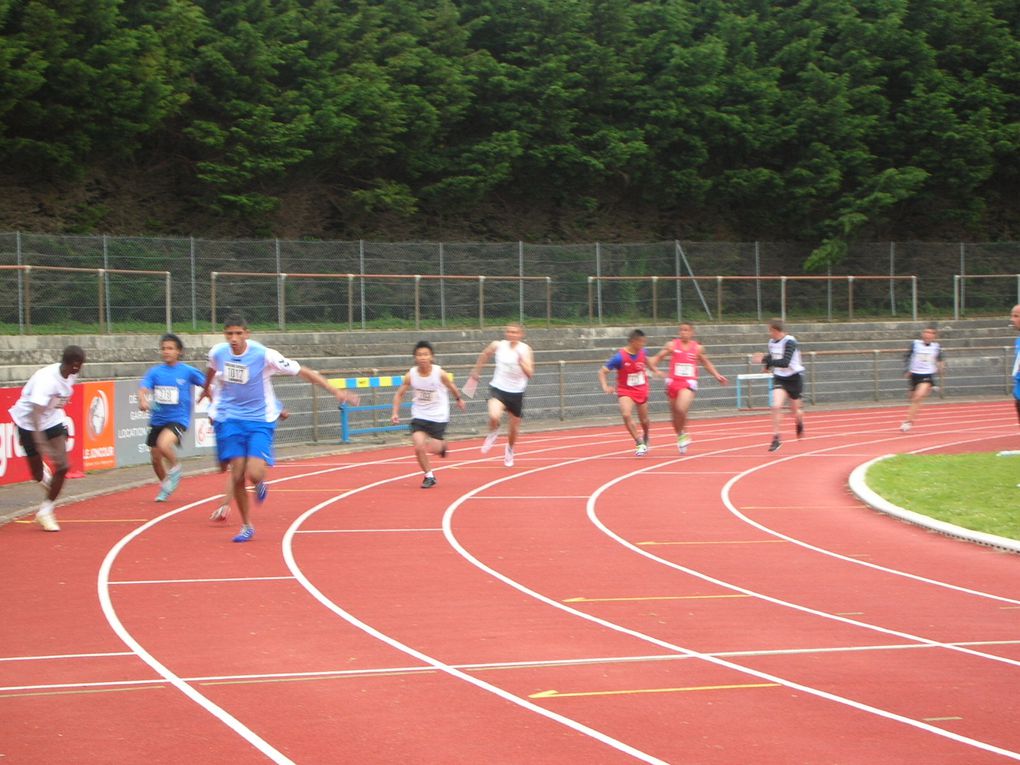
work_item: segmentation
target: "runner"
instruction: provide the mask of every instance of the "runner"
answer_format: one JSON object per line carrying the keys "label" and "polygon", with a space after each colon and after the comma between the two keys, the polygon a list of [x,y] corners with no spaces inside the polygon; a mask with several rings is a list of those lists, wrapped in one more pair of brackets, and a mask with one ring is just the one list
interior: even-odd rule
{"label": "runner", "polygon": [[525,390],[534,373],[534,360],[532,348],[523,342],[524,333],[523,326],[518,323],[509,323],[505,328],[503,340],[493,341],[481,352],[469,376],[476,384],[482,368],[490,358],[495,357],[495,368],[490,384],[490,396],[488,403],[489,432],[481,448],[481,454],[488,454],[497,439],[502,416],[506,412],[509,416],[507,443],[504,453],[504,464],[508,467],[514,466],[515,448],[523,415],[523,399]]}
{"label": "runner", "polygon": [[394,396],[391,420],[396,425],[400,420],[399,409],[403,398],[409,389],[412,393],[412,402],[410,430],[417,460],[424,473],[421,488],[426,489],[436,485],[436,478],[431,468],[429,456],[430,452],[445,458],[447,449],[445,432],[450,416],[449,396],[453,395],[461,411],[467,409],[459,391],[446,372],[434,362],[434,349],[428,341],[419,341],[414,348],[415,365],[405,375]]}
{"label": "runner", "polygon": [[204,394],[208,394],[210,384],[219,372],[222,376],[222,384],[216,405],[214,425],[219,461],[229,463],[233,484],[233,495],[241,515],[243,526],[233,542],[248,542],[255,534],[250,520],[249,505],[245,483],[254,484],[258,501],[265,502],[268,492],[264,479],[267,466],[273,465],[273,443],[275,428],[283,407],[275,395],[270,379],[276,373],[301,377],[331,393],[340,402],[358,403],[358,395],[331,386],[321,374],[284,357],[277,351],[250,339],[250,333],[244,317],[233,315],[224,322],[225,342],[213,346],[209,352]]}
{"label": "runner", "polygon": [[768,326],[770,336],[767,353],[757,353],[752,357],[755,363],[761,363],[766,371],[772,370],[773,378],[773,386],[771,408],[771,417],[773,428],[773,438],[768,450],[773,453],[781,447],[780,429],[782,418],[783,404],[789,399],[791,412],[795,418],[796,437],[801,438],[804,432],[803,417],[801,411],[801,400],[803,389],[803,367],[799,347],[795,338],[785,332],[784,323],[779,319],[772,319]]}
{"label": "runner", "polygon": [[921,338],[913,340],[904,357],[905,369],[905,377],[909,380],[910,388],[908,395],[909,404],[906,418],[900,428],[902,432],[909,432],[921,403],[933,390],[937,390],[937,381],[943,377],[945,367],[942,346],[936,341],[937,333],[935,326],[931,325],[922,329]]}
{"label": "runner", "polygon": [[[54,512],[56,502],[62,490],[69,468],[67,449],[68,430],[65,424],[65,408],[71,399],[78,375],[85,362],[85,351],[77,345],[67,345],[63,351],[61,361],[42,368],[35,372],[22,389],[20,398],[9,410],[12,421],[18,429],[20,443],[25,453],[33,479],[43,486],[45,498],[35,517],[37,522],[45,531],[54,532],[60,531]],[[52,463],[52,471],[46,464],[44,459]]]}
{"label": "runner", "polygon": [[193,385],[204,389],[205,379],[201,371],[180,361],[183,351],[183,343],[177,335],[168,332],[160,338],[160,353],[163,363],[148,370],[141,382],[138,394],[139,410],[150,413],[150,428],[146,442],[150,450],[151,463],[161,488],[154,501],[165,502],[178,486],[182,473],[176,451],[181,443],[181,437],[191,424]]}
{"label": "runner", "polygon": [[[599,383],[606,394],[616,394],[624,425],[636,444],[635,455],[640,457],[648,454],[650,421],[648,413],[648,399],[649,387],[646,370],[649,369],[658,376],[663,376],[659,370],[651,366],[645,348],[647,341],[645,333],[639,329],[634,329],[628,336],[628,343],[608,360],[599,370]],[[643,434],[639,437],[632,415],[636,407]],[[616,387],[610,386],[607,379],[609,371],[616,371],[617,375]]]}
{"label": "runner", "polygon": [[685,454],[692,441],[691,437],[686,431],[688,413],[698,390],[698,368],[700,363],[722,386],[728,384],[728,378],[720,374],[704,352],[703,346],[694,339],[694,326],[689,322],[683,322],[679,326],[677,339],[668,341],[665,345],[649,362],[652,368],[656,368],[659,361],[667,355],[671,356],[666,390],[670,403],[672,422],[677,438],[677,447],[680,454]]}
{"label": "runner", "polygon": [[[1014,382],[1013,397],[1019,422],[1020,420],[1020,337],[1018,337],[1015,344],[1016,354],[1012,371]],[[1015,330],[1020,331],[1020,304],[1016,304],[1011,311],[1010,318],[1011,324]]]}

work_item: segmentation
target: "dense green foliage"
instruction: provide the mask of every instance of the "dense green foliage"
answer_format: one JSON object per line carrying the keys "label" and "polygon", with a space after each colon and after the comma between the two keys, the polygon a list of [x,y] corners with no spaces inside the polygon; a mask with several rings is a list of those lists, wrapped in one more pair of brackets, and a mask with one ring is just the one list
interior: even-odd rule
{"label": "dense green foliage", "polygon": [[1020,4],[1006,0],[349,0],[0,0],[0,157],[6,172],[33,178],[78,179],[98,164],[172,168],[182,193],[207,208],[255,222],[273,213],[281,186],[316,183],[346,219],[381,213],[402,216],[466,215],[483,203],[523,200],[581,211],[623,200],[722,221],[730,232],[816,240],[815,265],[839,259],[847,242],[898,220],[958,221],[960,229],[994,237],[994,213],[1012,205],[1020,183]]}

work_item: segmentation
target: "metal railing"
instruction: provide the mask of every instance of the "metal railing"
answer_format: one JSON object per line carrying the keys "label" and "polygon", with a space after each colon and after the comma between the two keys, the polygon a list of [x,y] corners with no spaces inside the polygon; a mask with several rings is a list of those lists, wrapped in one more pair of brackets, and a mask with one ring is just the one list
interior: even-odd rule
{"label": "metal railing", "polygon": [[[210,275],[210,303],[211,323],[214,331],[217,327],[222,279],[273,279],[276,284],[276,323],[280,330],[286,330],[288,314],[287,286],[301,280],[313,280],[339,282],[346,284],[346,301],[336,301],[335,295],[322,297],[335,307],[346,308],[346,322],[349,330],[355,327],[355,307],[359,306],[361,329],[367,325],[366,310],[371,301],[366,297],[366,285],[390,290],[389,302],[399,307],[413,306],[414,329],[421,329],[424,314],[430,315],[444,327],[450,318],[447,297],[448,287],[452,284],[465,284],[478,285],[471,306],[477,305],[477,324],[480,329],[486,327],[486,284],[517,284],[519,297],[515,312],[523,322],[526,317],[524,291],[525,282],[544,285],[544,318],[547,326],[551,326],[553,301],[553,279],[547,276],[510,276],[402,274],[276,273],[234,271],[227,272],[213,271]],[[422,284],[436,284],[438,293],[432,301],[423,301]],[[408,284],[411,289],[411,296],[406,293]]]}
{"label": "metal railing", "polygon": [[[1020,304],[1020,274],[1011,274],[1001,273],[999,274],[982,274],[978,275],[970,274],[954,274],[953,279],[953,317],[957,320],[966,314],[966,285],[968,281],[978,281],[1011,279],[1016,281],[1015,304]],[[998,289],[992,299],[997,300],[1001,298]]]}
{"label": "metal railing", "polygon": [[[18,265],[0,265],[0,270],[18,272],[17,286],[19,299],[18,323],[20,332],[31,333],[32,329],[33,297],[33,285],[32,274],[38,272],[89,273],[97,276],[96,297],[96,306],[99,329],[100,333],[109,333],[114,320],[109,275],[139,276],[154,275],[163,279],[164,319],[167,332],[172,331],[172,280],[170,271],[159,271],[147,270]],[[133,292],[132,286],[128,286],[118,291],[126,297]],[[65,287],[61,290],[65,295],[69,290]],[[115,318],[128,318],[121,314]],[[140,306],[146,310],[151,306]]]}
{"label": "metal railing", "polygon": [[[724,312],[724,284],[750,283],[755,286],[754,313],[760,321],[763,315],[762,284],[779,283],[779,317],[787,320],[791,283],[826,283],[826,317],[833,321],[835,300],[833,284],[846,283],[845,317],[853,320],[855,311],[855,284],[862,282],[880,282],[884,285],[897,282],[907,282],[910,286],[910,311],[913,321],[918,318],[918,276],[833,275],[817,276],[734,276],[718,275],[694,276],[654,276],[588,276],[588,323],[602,323],[605,316],[602,284],[628,284],[645,285],[650,292],[652,322],[658,324],[660,316],[659,284],[676,285],[676,320],[684,320],[682,285],[687,282],[693,286],[703,310],[710,321],[722,321]],[[715,285],[714,315],[699,284]],[[891,301],[887,309],[892,316],[896,315],[895,302]],[[745,298],[742,310],[747,313],[748,302]]]}

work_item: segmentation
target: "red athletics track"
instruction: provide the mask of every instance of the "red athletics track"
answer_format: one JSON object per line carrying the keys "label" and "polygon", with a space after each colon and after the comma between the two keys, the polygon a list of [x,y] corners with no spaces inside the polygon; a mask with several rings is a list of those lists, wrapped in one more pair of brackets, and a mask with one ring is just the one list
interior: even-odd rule
{"label": "red athletics track", "polygon": [[758,416],[694,421],[690,454],[680,458],[664,425],[656,425],[650,456],[637,460],[620,425],[524,436],[514,469],[503,468],[500,448],[484,459],[473,442],[459,444],[438,468],[439,486],[424,492],[408,447],[287,463],[274,468],[269,502],[256,511],[257,538],[244,546],[228,542],[237,528],[207,521],[221,486],[220,476],[187,477],[169,506],[153,504],[151,487],[63,506],[61,534],[46,534],[25,523],[0,528],[7,588],[0,637],[0,758],[4,763],[101,762],[402,762],[941,763],[993,763],[1020,759],[1017,693],[1020,676],[1020,558],[932,534],[863,508],[844,488],[853,466],[891,452],[1016,449],[1018,438],[1013,413],[1005,403],[927,406],[913,433],[898,432],[902,408],[808,413],[806,438],[768,455],[768,419]]}

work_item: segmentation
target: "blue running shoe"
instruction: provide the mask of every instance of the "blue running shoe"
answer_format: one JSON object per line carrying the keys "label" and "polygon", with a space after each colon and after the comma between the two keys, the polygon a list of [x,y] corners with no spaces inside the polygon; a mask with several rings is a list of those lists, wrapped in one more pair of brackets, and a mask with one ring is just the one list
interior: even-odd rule
{"label": "blue running shoe", "polygon": [[255,489],[256,496],[259,503],[264,503],[268,495],[268,487],[262,480],[256,484]]}
{"label": "blue running shoe", "polygon": [[247,525],[242,527],[240,533],[231,540],[236,543],[240,543],[250,541],[254,535],[254,527]]}
{"label": "blue running shoe", "polygon": [[157,495],[155,499],[156,502],[166,502],[169,497],[169,493],[166,488],[161,488],[160,492]]}

